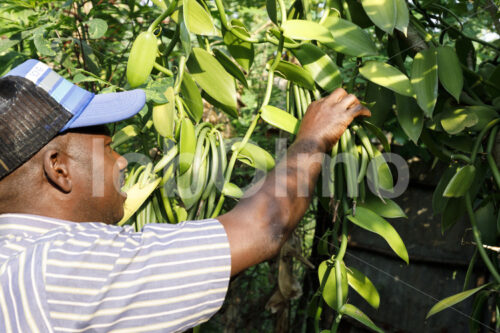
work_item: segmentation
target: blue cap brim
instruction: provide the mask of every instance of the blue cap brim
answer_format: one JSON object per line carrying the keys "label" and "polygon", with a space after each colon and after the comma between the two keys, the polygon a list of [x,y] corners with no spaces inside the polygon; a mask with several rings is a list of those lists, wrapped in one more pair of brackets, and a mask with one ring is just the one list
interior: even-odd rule
{"label": "blue cap brim", "polygon": [[144,106],[146,101],[146,96],[144,91],[140,89],[116,93],[100,94],[96,95],[84,109],[80,114],[75,116],[61,131],[62,131],[72,128],[76,128],[100,125],[120,121],[131,117],[138,113]]}

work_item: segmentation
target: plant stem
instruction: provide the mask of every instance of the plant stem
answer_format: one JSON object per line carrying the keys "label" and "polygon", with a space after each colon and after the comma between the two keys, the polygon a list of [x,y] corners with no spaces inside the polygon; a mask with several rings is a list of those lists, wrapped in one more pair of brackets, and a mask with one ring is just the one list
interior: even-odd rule
{"label": "plant stem", "polygon": [[160,72],[161,72],[170,77],[173,76],[173,72],[167,68],[166,68],[159,64],[155,62],[152,66]]}
{"label": "plant stem", "polygon": [[215,4],[218,10],[221,22],[224,28],[226,29],[235,35],[235,36],[244,41],[252,43],[261,43],[265,42],[265,40],[252,38],[243,34],[239,31],[229,26],[226,15],[224,7],[221,0],[215,0]]}
{"label": "plant stem", "polygon": [[173,0],[170,4],[168,8],[164,10],[164,12],[159,16],[153,22],[149,27],[147,31],[149,32],[153,32],[156,28],[165,18],[173,13],[177,7],[178,0]]}
{"label": "plant stem", "polygon": [[493,120],[484,127],[479,134],[473,147],[471,155],[471,162],[473,165],[475,161],[483,138],[488,130],[489,130],[494,126],[500,122],[500,118],[498,118]]}
{"label": "plant stem", "polygon": [[492,276],[496,281],[498,283],[500,283],[500,276],[487,254],[483,246],[481,239],[480,233],[477,226],[476,219],[475,215],[473,210],[471,197],[468,191],[465,196],[466,207],[469,217],[472,228],[474,238],[476,242],[476,246],[479,253],[485,264],[490,272]]}
{"label": "plant stem", "polygon": [[287,22],[287,17],[286,8],[283,0],[278,0],[279,5],[281,14],[281,25],[282,25]]}
{"label": "plant stem", "polygon": [[186,56],[182,55],[179,60],[178,71],[175,84],[174,86],[174,90],[175,94],[178,94],[180,92],[181,84],[183,79],[185,66],[187,60]]}

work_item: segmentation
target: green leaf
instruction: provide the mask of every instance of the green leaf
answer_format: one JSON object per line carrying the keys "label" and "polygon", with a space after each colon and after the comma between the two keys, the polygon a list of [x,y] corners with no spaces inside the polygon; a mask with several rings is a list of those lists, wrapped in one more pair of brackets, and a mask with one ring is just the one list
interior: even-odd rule
{"label": "green leaf", "polygon": [[199,48],[193,48],[192,53],[187,62],[187,66],[191,75],[204,91],[220,104],[223,110],[231,116],[237,116],[237,112],[236,91],[234,79],[212,55],[203,49]]}
{"label": "green leaf", "polygon": [[434,305],[426,315],[426,319],[435,314],[460,302],[471,296],[482,289],[489,285],[486,284],[479,287],[462,292],[446,298],[440,301]]}
{"label": "green leaf", "polygon": [[196,138],[194,125],[192,123],[188,118],[183,118],[181,121],[179,151],[180,151],[179,162],[179,168],[180,174],[184,174],[191,166],[193,161],[196,147]]}
{"label": "green leaf", "polygon": [[459,60],[457,55],[453,48],[446,46],[442,46],[437,49],[438,69],[438,74],[439,80],[445,89],[454,97],[457,102],[459,101],[460,94],[463,88],[463,75]]}
{"label": "green leaf", "polygon": [[406,37],[408,28],[409,22],[409,13],[407,5],[405,0],[395,0],[396,6],[396,19],[395,28],[402,32]]}
{"label": "green leaf", "polygon": [[188,58],[190,54],[192,49],[191,43],[191,39],[190,34],[188,30],[184,21],[179,22],[179,30],[180,28],[179,36],[184,54]]}
{"label": "green leaf", "polygon": [[368,327],[377,332],[381,333],[385,332],[383,330],[376,326],[370,318],[360,310],[353,305],[349,304],[345,304],[340,310],[340,314],[341,313],[350,317],[358,321],[364,325]]}
{"label": "green leaf", "polygon": [[184,21],[189,32],[199,35],[216,36],[217,35],[217,31],[213,23],[211,15],[205,11],[205,9],[195,0],[183,0],[183,11]]}
{"label": "green leaf", "polygon": [[403,130],[414,143],[416,144],[419,138],[423,128],[424,120],[424,116],[421,109],[418,106],[414,99],[404,96],[396,94],[396,112],[399,124],[400,124]]}
{"label": "green leaf", "polygon": [[347,216],[350,221],[364,229],[376,233],[385,239],[386,241],[396,254],[408,264],[409,262],[408,254],[405,246],[397,231],[384,219],[375,213],[368,209],[363,207],[357,207],[355,217],[351,214]]}
{"label": "green leaf", "polygon": [[478,123],[471,127],[470,126],[470,130],[479,132],[492,120],[498,117],[499,115],[492,107],[486,106],[466,106],[465,108],[469,110],[469,112],[474,114],[478,119]]}
{"label": "green leaf", "polygon": [[316,83],[324,90],[330,92],[342,85],[342,78],[338,67],[328,55],[318,47],[312,44],[308,43],[296,48],[291,50],[298,59],[303,67],[313,78]]}
{"label": "green leaf", "polygon": [[363,120],[363,125],[374,135],[375,135],[382,145],[384,149],[387,153],[391,151],[390,145],[387,138],[380,128],[376,126],[370,122],[365,120]]}
{"label": "green leaf", "polygon": [[372,82],[367,82],[365,96],[364,101],[368,103],[374,104],[369,107],[371,113],[370,122],[377,127],[382,127],[390,114],[391,114],[393,107],[395,103],[395,93],[392,91]]}
{"label": "green leaf", "polygon": [[271,21],[277,25],[278,24],[277,7],[276,0],[266,0],[266,9],[269,17]]}
{"label": "green leaf", "polygon": [[87,22],[88,26],[89,37],[93,39],[98,39],[104,36],[108,28],[108,26],[107,22],[102,19],[96,18]]}
{"label": "green leaf", "polygon": [[395,0],[362,0],[361,2],[366,13],[373,23],[382,30],[392,35],[394,28],[396,24],[397,16],[397,9]]}
{"label": "green leaf", "polygon": [[244,192],[238,186],[233,183],[228,182],[226,183],[225,183],[223,188],[222,190],[222,194],[228,197],[236,198],[237,199],[241,198],[244,194]]}
{"label": "green leaf", "polygon": [[325,19],[325,21],[321,24],[328,29],[333,37],[333,41],[324,44],[337,52],[338,52],[357,57],[361,57],[369,55],[376,55],[377,51],[376,47],[369,35],[357,25],[351,22],[334,15],[332,15]]}
{"label": "green leaf", "polygon": [[449,166],[443,173],[434,191],[432,201],[432,206],[434,214],[438,214],[443,212],[445,208],[446,204],[449,199],[443,196],[444,191],[449,182],[453,176],[456,172],[456,167]]}
{"label": "green leaf", "polygon": [[14,46],[18,44],[23,40],[20,39],[0,39],[0,54],[1,54]]}
{"label": "green leaf", "polygon": [[492,201],[490,201],[485,205],[483,205],[474,212],[476,218],[478,230],[479,230],[483,244],[494,246],[498,245],[497,244],[497,234],[496,225],[497,217],[495,213],[495,208]]}
{"label": "green leaf", "polygon": [[443,196],[448,197],[460,197],[466,194],[473,182],[475,177],[475,173],[476,169],[473,165],[468,165],[457,169],[457,171],[448,184],[443,193]]}
{"label": "green leaf", "polygon": [[465,212],[465,202],[463,197],[459,198],[447,198],[442,214],[441,219],[441,230],[442,234],[456,224],[458,220],[462,217]]}
{"label": "green leaf", "polygon": [[379,215],[386,218],[407,218],[406,215],[398,204],[392,200],[387,198],[384,199],[385,203],[380,199],[376,196],[371,196],[371,195],[366,198],[364,202],[361,202],[357,204],[359,208],[360,206],[370,210]]}
{"label": "green leaf", "polygon": [[111,146],[113,149],[124,143],[130,139],[140,134],[140,132],[139,128],[135,125],[128,125],[123,128],[115,133],[112,138],[112,142]]}
{"label": "green leaf", "polygon": [[203,101],[199,89],[189,73],[183,73],[183,79],[181,83],[181,92],[183,101],[187,104],[187,111],[195,123],[199,122],[202,117],[203,113]]}
{"label": "green leaf", "polygon": [[[232,33],[228,31],[224,31],[224,35],[223,40],[228,49],[229,53],[231,54],[238,64],[242,66],[244,70],[248,72],[253,62],[254,58],[254,45],[251,43],[243,41],[237,37]],[[250,35],[242,22],[234,18],[231,22],[232,27],[239,32],[245,36],[250,37]]]}
{"label": "green leaf", "polygon": [[[271,154],[262,148],[254,144],[250,143],[246,143],[246,145],[239,151],[238,158],[242,162],[260,170],[268,171],[272,169],[275,165],[275,161]],[[240,142],[236,142],[232,148],[233,151],[239,148]]]}
{"label": "green leaf", "polygon": [[295,40],[317,40],[318,42],[325,43],[332,42],[333,38],[332,35],[328,29],[318,23],[312,21],[302,20],[287,20],[281,27],[285,36]]}
{"label": "green leaf", "polygon": [[386,161],[383,155],[377,150],[374,150],[374,157],[369,164],[373,164],[376,168],[376,175],[378,175],[379,187],[381,189],[391,192],[393,191],[393,178],[389,166]]}
{"label": "green leaf", "polygon": [[48,56],[52,57],[56,55],[56,52],[51,48],[51,44],[49,40],[45,39],[44,35],[44,31],[40,31],[40,32],[35,34],[33,39],[34,41],[35,46],[40,55],[44,56]]}
{"label": "green leaf", "polygon": [[269,124],[287,132],[295,135],[298,131],[300,123],[297,118],[287,112],[276,107],[269,105],[265,105],[261,110],[261,118]]}
{"label": "green leaf", "polygon": [[431,48],[422,51],[416,54],[413,61],[411,75],[411,82],[417,99],[417,103],[427,116],[431,118],[437,101],[438,87],[437,52],[436,48]]}
{"label": "green leaf", "polygon": [[234,77],[239,81],[247,88],[248,88],[248,84],[246,79],[243,73],[238,67],[228,56],[218,49],[213,49],[214,55],[216,58],[226,70],[226,71]]}
{"label": "green leaf", "polygon": [[459,108],[455,109],[449,109],[439,114],[441,120],[440,121],[443,128],[446,132],[450,134],[455,135],[463,131],[467,127],[471,127],[477,124],[479,120],[476,114],[470,111],[473,111],[468,108]]}
{"label": "green leaf", "polygon": [[[331,308],[336,309],[338,308],[337,303],[337,284],[334,264],[326,260],[319,265],[318,269],[318,273],[319,283],[322,285],[324,277],[327,272],[328,265],[331,265],[331,269],[329,270],[326,282],[323,287],[322,294],[325,301]],[[346,303],[348,292],[348,281],[346,269],[345,264],[341,261],[341,277],[342,281],[340,281],[342,288],[342,303]]]}
{"label": "green leaf", "polygon": [[404,96],[413,96],[413,91],[411,83],[407,76],[391,65],[377,61],[367,61],[364,66],[359,69],[360,74],[372,82],[382,86]]}
{"label": "green leaf", "polygon": [[277,74],[288,80],[293,82],[305,88],[310,90],[314,89],[314,80],[310,73],[303,68],[299,66],[289,62],[281,60],[277,66],[276,69]]}
{"label": "green leaf", "polygon": [[380,298],[379,294],[377,290],[371,281],[362,273],[356,269],[352,267],[347,267],[347,274],[349,286],[350,286],[374,308],[378,310],[380,302]]}

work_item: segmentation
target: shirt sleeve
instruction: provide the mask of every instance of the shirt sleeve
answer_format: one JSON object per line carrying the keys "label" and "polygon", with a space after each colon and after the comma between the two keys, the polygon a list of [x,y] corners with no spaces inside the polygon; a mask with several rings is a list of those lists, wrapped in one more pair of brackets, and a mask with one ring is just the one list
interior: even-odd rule
{"label": "shirt sleeve", "polygon": [[168,224],[147,224],[140,233],[130,228],[123,228],[96,223],[79,224],[72,230],[53,241],[47,253],[45,268],[45,285],[51,320],[56,331],[89,332],[180,332],[208,320],[222,305],[228,286],[231,267],[229,244],[223,227],[216,219],[184,222],[176,225]]}

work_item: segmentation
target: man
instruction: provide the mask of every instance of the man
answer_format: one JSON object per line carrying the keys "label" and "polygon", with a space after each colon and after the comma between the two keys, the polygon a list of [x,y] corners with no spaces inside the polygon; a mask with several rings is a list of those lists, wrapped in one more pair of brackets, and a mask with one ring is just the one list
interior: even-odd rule
{"label": "man", "polygon": [[[219,309],[223,302],[230,276],[276,255],[307,209],[320,170],[324,153],[329,151],[355,117],[371,115],[354,96],[339,88],[329,96],[311,104],[303,120],[295,142],[289,149],[287,155],[266,178],[254,195],[242,199],[234,209],[214,220],[190,221],[176,225],[162,224],[147,224],[141,232],[112,225],[123,216],[124,194],[116,190],[120,185],[120,174],[127,166],[127,161],[110,148],[111,139],[102,125],[127,118],[138,112],[146,101],[141,90],[95,96],[65,80],[41,62],[30,60],[14,69],[0,82],[0,332],[164,332],[181,331],[205,321]],[[93,196],[93,177],[100,177],[104,183],[103,196]]]}

